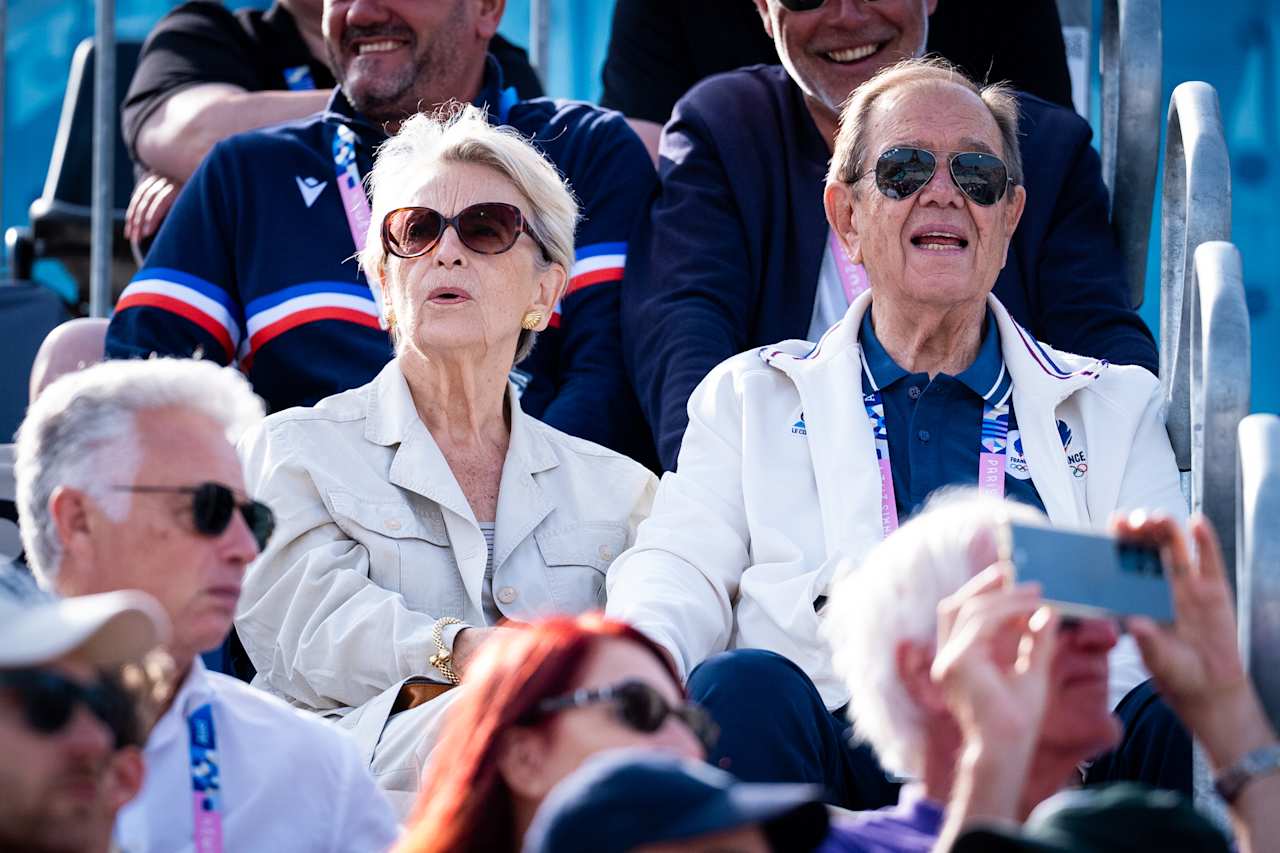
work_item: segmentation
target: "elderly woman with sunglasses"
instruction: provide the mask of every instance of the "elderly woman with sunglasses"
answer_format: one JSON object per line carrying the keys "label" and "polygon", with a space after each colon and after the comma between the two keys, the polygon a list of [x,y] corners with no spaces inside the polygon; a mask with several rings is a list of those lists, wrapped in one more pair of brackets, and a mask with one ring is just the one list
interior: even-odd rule
{"label": "elderly woman with sunglasses", "polygon": [[[896,797],[867,750],[845,748],[847,688],[835,677],[817,626],[835,565],[842,556],[858,560],[943,485],[968,484],[1042,508],[1057,525],[1101,527],[1116,510],[1141,506],[1186,515],[1176,465],[1164,428],[1159,383],[1148,371],[1054,350],[1021,329],[991,292],[1025,203],[1016,102],[1004,86],[979,87],[942,61],[909,60],[878,74],[858,89],[845,108],[825,190],[826,216],[852,264],[862,263],[870,285],[816,344],[793,340],[735,356],[709,373],[692,397],[677,471],[665,477],[635,546],[612,567],[608,585],[608,614],[629,622],[665,646],[689,679],[690,693],[714,714],[723,731],[718,759],[747,781],[823,781],[838,802],[853,808],[875,808]],[[1131,644],[1113,664],[1112,702],[1145,677]]]}
{"label": "elderly woman with sunglasses", "polygon": [[254,683],[353,730],[378,780],[403,809],[410,804],[434,738],[432,724],[456,694],[473,650],[499,622],[586,611],[603,605],[606,572],[649,509],[655,484],[653,474],[626,457],[555,430],[522,413],[511,367],[529,352],[565,288],[578,212],[572,193],[551,164],[512,130],[491,127],[469,106],[448,117],[415,116],[381,149],[371,175],[373,216],[360,264],[377,291],[397,355],[370,384],[271,417],[241,443],[251,490],[273,505],[280,521],[274,539],[246,576],[237,630],[257,673]]}

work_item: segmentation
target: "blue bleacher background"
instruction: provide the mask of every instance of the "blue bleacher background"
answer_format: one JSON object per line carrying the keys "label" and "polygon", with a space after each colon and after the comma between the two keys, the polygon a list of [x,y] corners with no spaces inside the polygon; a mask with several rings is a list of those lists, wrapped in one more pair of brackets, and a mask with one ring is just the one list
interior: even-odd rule
{"label": "blue bleacher background", "polygon": [[[1233,240],[1241,249],[1253,331],[1253,410],[1280,412],[1280,217],[1274,200],[1280,199],[1280,163],[1276,151],[1280,138],[1280,0],[1233,0],[1213,5],[1211,14],[1196,0],[1164,0],[1164,103],[1176,83],[1201,78],[1218,90],[1233,167]],[[4,227],[26,223],[28,204],[40,194],[54,138],[72,52],[81,39],[91,35],[95,9],[92,0],[14,0],[8,4],[7,75],[2,215]],[[552,95],[595,100],[600,94],[599,72],[607,43],[611,3],[606,0],[550,0],[553,8],[546,84]],[[159,15],[176,4],[169,0],[117,0],[118,37],[141,40]],[[502,31],[516,43],[527,44],[529,0],[509,0]],[[1158,221],[1154,226],[1144,319],[1158,331]],[[40,262],[35,276],[56,290],[69,287],[69,278],[54,262]],[[267,5],[233,0],[230,6]]]}

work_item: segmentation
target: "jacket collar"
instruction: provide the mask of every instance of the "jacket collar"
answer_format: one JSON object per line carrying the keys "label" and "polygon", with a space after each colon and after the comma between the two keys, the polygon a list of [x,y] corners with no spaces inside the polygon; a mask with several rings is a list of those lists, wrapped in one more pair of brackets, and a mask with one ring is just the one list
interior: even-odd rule
{"label": "jacket collar", "polygon": [[[392,359],[368,386],[365,416],[365,438],[374,444],[398,447],[389,472],[389,479],[393,484],[428,498],[464,517],[472,515],[469,505],[438,446],[419,417],[398,359]],[[509,382],[506,399],[510,414],[511,434],[502,481],[504,487],[509,477],[532,482],[532,476],[558,466],[558,459],[549,441],[530,417],[523,413],[513,386]]]}

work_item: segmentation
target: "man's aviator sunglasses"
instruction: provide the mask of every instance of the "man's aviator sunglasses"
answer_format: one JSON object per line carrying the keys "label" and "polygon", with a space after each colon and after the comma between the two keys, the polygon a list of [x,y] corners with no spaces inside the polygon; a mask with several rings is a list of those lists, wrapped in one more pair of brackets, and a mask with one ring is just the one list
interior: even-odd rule
{"label": "man's aviator sunglasses", "polygon": [[[926,185],[934,175],[939,156],[928,150],[911,147],[894,147],[883,152],[878,158],[874,168],[857,176],[855,181],[870,173],[874,173],[876,187],[886,197],[897,200],[908,198]],[[999,157],[987,153],[971,151],[947,154],[949,171],[955,186],[967,197],[980,206],[992,206],[1004,196],[1011,181],[1006,165]]]}
{"label": "man's aviator sunglasses", "polygon": [[545,257],[549,257],[545,247],[532,231],[520,209],[513,205],[499,202],[472,204],[450,218],[429,207],[403,207],[390,211],[384,218],[381,232],[384,249],[389,254],[406,259],[420,257],[434,249],[442,238],[447,227],[453,226],[464,246],[479,254],[500,254],[510,250],[522,233],[527,234]]}
{"label": "man's aviator sunglasses", "polygon": [[719,729],[708,713],[699,706],[687,703],[673,706],[653,687],[641,681],[628,680],[616,685],[590,689],[581,689],[564,696],[546,699],[536,705],[526,722],[531,723],[543,717],[569,709],[603,703],[611,704],[616,717],[624,724],[638,732],[651,733],[658,731],[670,715],[683,722],[700,742],[708,753],[712,751],[719,734]]}
{"label": "man's aviator sunglasses", "polygon": [[255,500],[240,500],[231,488],[217,482],[207,482],[192,486],[169,486],[147,485],[114,486],[113,490],[137,493],[181,494],[192,496],[192,518],[196,532],[209,537],[217,537],[225,532],[232,521],[234,512],[238,510],[252,533],[260,551],[264,550],[275,525],[274,514],[268,506]]}

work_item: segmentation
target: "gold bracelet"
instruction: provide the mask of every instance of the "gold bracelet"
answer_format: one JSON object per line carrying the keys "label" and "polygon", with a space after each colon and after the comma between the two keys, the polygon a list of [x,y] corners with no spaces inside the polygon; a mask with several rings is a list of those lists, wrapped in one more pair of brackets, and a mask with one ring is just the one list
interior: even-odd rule
{"label": "gold bracelet", "polygon": [[443,641],[443,630],[447,625],[463,624],[462,620],[450,617],[441,617],[434,623],[432,631],[432,640],[437,650],[430,658],[428,663],[442,673],[449,682],[456,685],[460,683],[460,678],[453,666],[452,654],[451,650],[445,648]]}

